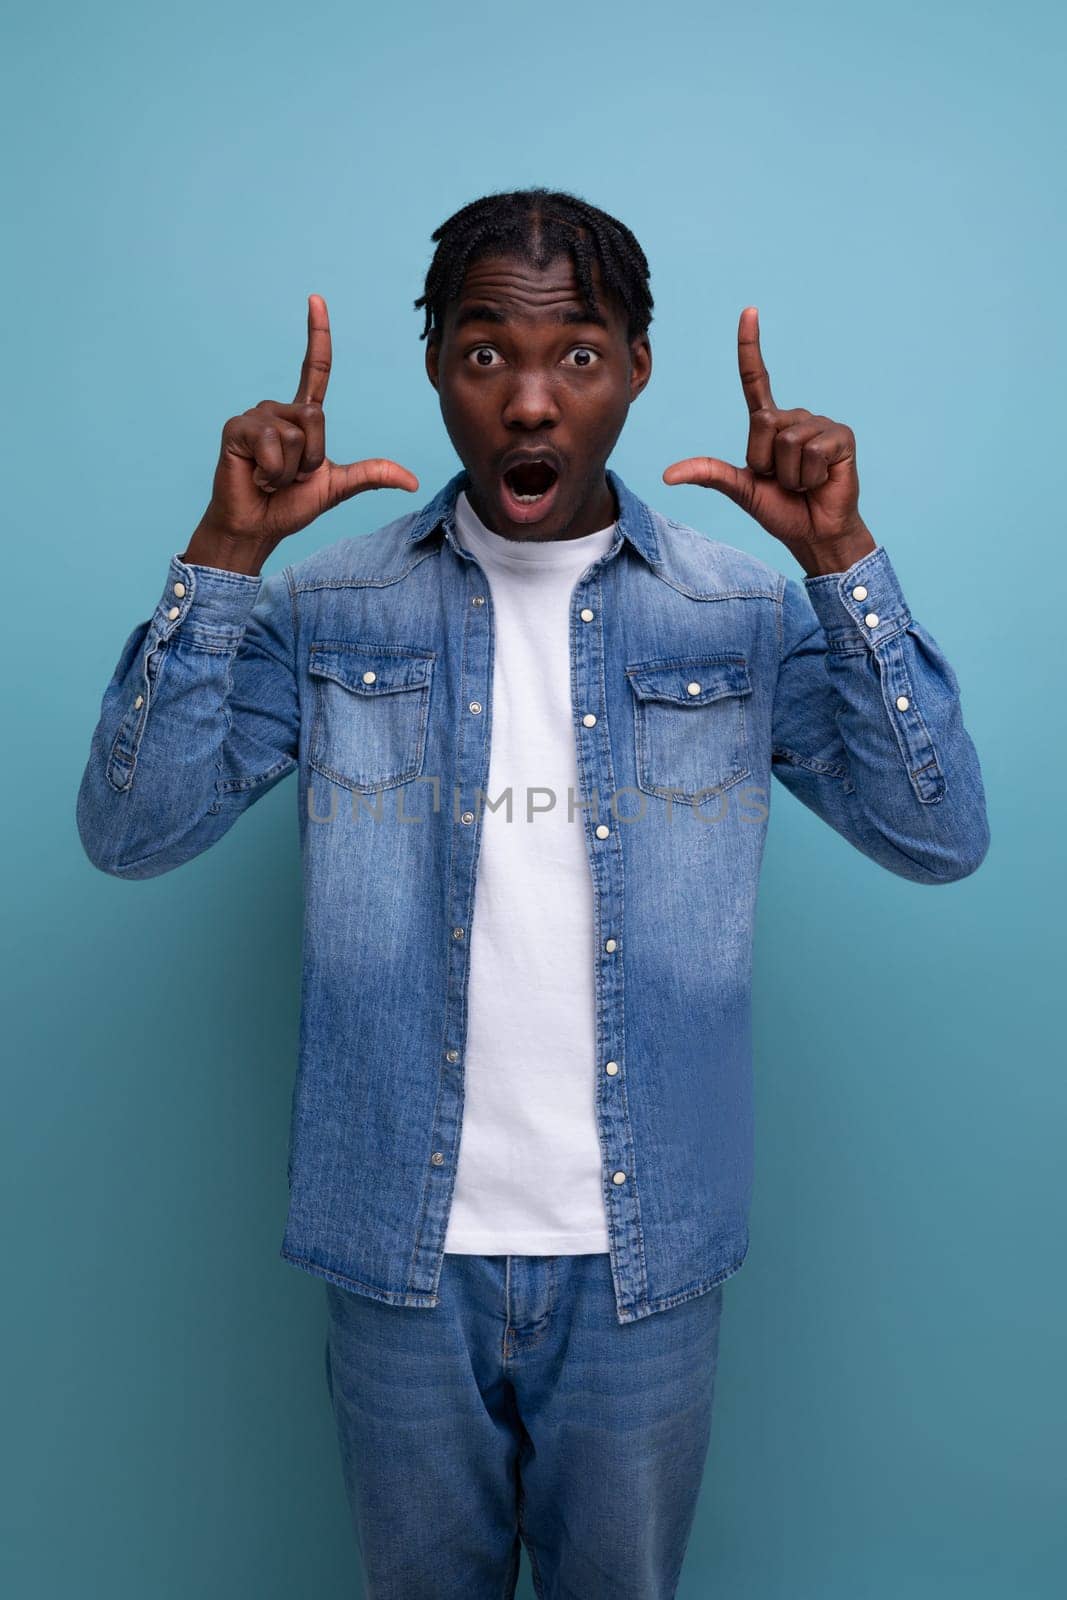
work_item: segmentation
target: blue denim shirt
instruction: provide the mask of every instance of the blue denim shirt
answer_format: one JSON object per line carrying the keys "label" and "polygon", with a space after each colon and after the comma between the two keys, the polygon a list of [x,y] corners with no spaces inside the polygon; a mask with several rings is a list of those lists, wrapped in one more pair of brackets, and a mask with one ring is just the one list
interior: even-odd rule
{"label": "blue denim shirt", "polygon": [[[343,539],[263,578],[172,560],[155,612],[130,633],[106,692],[76,804],[80,840],[97,868],[130,880],[166,873],[216,843],[250,805],[295,770],[305,890],[300,1040],[289,1145],[289,1205],[281,1255],[299,1268],[381,1301],[414,1308],[435,1306],[463,1115],[469,933],[476,906],[479,845],[491,753],[494,614],[486,572],[457,539],[453,504],[468,475],[459,471],[428,504],[364,536]],[[620,514],[611,547],[575,582],[570,607],[572,718],[580,793],[564,798],[583,833],[594,891],[596,1034],[595,1105],[618,1322],[627,1323],[703,1293],[738,1270],[747,1252],[753,1156],[750,981],[754,912],[774,777],[867,857],[916,884],[950,884],[978,868],[989,842],[981,769],[962,717],[957,677],[934,639],[913,617],[882,545],[841,573],[796,579],[651,509],[608,470]]]}

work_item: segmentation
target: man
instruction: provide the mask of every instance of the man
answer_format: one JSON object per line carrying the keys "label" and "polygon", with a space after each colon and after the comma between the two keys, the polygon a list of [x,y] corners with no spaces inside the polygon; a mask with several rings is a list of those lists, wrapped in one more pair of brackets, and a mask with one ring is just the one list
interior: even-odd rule
{"label": "man", "polygon": [[909,610],[887,553],[860,518],[854,435],[827,417],[777,408],[761,354],[756,308],[741,312],[737,354],[750,423],[746,466],[698,456],[668,466],[663,480],[713,487],[741,504],[803,567],[801,582],[646,505],[605,464],[651,369],[648,261],[624,224],[574,196],[532,188],[481,198],[441,225],[424,292],[426,369],[463,468],[424,507],[261,578],[264,560],[285,538],[365,488],[418,488],[414,474],[388,459],[339,465],[326,456],[323,407],[332,359],[326,304],[309,296],[307,350],[294,402],[265,401],[226,423],[212,498],[151,619],[130,634],[106,694],[78,800],[79,832],[91,861],[121,878],[159,875],[216,843],[247,807],[296,769],[306,892],[300,1057],[294,1093],[284,1258],[327,1282],[327,1373],[367,1595],[442,1600],[512,1594],[524,1539],[538,1594],[644,1599],[675,1594],[707,1454],[723,1284],[745,1260],[752,1175],[750,973],[754,909],[772,775],[873,861],[919,884],[948,884],[976,870],[989,844],[981,774],[950,663]]}

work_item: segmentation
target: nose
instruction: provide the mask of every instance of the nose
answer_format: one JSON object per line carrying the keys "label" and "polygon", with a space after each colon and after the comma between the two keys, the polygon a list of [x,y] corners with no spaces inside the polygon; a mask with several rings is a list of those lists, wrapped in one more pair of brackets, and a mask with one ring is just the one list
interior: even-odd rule
{"label": "nose", "polygon": [[502,417],[505,426],[518,429],[533,430],[554,426],[560,421],[560,411],[553,385],[547,375],[528,372],[517,375],[506,396]]}

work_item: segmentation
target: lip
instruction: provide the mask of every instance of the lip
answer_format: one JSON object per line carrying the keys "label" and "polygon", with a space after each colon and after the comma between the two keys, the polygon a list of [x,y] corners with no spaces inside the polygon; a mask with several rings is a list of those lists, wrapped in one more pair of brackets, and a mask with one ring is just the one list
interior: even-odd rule
{"label": "lip", "polygon": [[498,471],[501,475],[517,464],[541,460],[548,462],[555,470],[558,476],[562,475],[564,465],[563,460],[554,446],[546,444],[536,447],[516,448],[505,455],[499,462]]}

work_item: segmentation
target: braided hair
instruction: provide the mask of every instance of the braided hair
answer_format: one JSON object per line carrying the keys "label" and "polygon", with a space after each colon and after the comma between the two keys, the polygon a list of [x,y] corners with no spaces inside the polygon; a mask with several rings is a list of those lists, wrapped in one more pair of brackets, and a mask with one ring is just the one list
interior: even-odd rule
{"label": "braided hair", "polygon": [[628,318],[627,340],[646,332],[652,319],[653,300],[649,287],[649,265],[636,237],[621,221],[570,193],[533,187],[521,190],[495,192],[463,206],[432,233],[437,248],[426,276],[424,292],[414,303],[415,310],[425,307],[425,324],[420,338],[440,335],[447,304],[459,297],[467,268],[475,259],[492,253],[514,256],[541,270],[560,255],[571,255],[586,310],[597,308],[591,265],[597,260],[606,292],[618,298]]}

